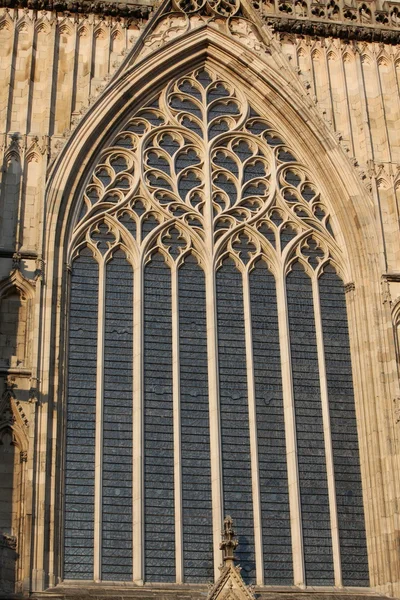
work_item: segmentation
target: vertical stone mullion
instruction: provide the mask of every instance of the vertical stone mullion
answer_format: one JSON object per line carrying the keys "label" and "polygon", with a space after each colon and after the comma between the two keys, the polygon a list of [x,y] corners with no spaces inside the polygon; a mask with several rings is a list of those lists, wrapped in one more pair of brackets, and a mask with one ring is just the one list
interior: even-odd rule
{"label": "vertical stone mullion", "polygon": [[134,272],[134,293],[133,316],[133,396],[132,400],[133,406],[133,459],[132,463],[133,469],[132,478],[133,488],[132,492],[133,512],[133,579],[137,584],[142,584],[144,579],[143,564],[144,540],[143,525],[143,439],[143,315],[144,300],[143,295],[143,266],[140,262]]}
{"label": "vertical stone mullion", "polygon": [[206,280],[207,338],[208,368],[209,387],[210,433],[211,474],[212,484],[212,504],[213,526],[214,568],[214,576],[217,581],[219,574],[219,569],[221,562],[221,553],[219,547],[221,532],[221,526],[223,514],[223,505],[221,440],[220,421],[218,360],[216,318],[216,302],[215,275],[210,265],[206,274]]}
{"label": "vertical stone mullion", "polygon": [[315,326],[318,358],[322,410],[327,476],[331,527],[333,560],[335,585],[339,587],[342,585],[342,575],[341,570],[340,547],[336,494],[331,428],[330,421],[328,390],[327,382],[325,357],[319,293],[318,280],[314,275],[312,282]]}
{"label": "vertical stone mullion", "polygon": [[291,520],[291,535],[292,541],[294,585],[305,586],[305,573],[301,511],[300,489],[299,482],[296,427],[290,345],[288,311],[285,278],[285,274],[281,272],[278,276],[276,281],[280,346],[281,352],[282,380],[287,458],[289,501]]}
{"label": "vertical stone mullion", "polygon": [[350,148],[353,157],[355,154],[355,150],[354,135],[352,123],[349,93],[347,78],[346,69],[344,63],[343,55],[341,53],[338,58],[340,65],[341,75],[343,87],[345,94],[346,114],[346,118],[348,123],[348,127]]}
{"label": "vertical stone mullion", "polygon": [[97,368],[96,391],[96,420],[95,443],[95,498],[94,521],[94,581],[101,581],[101,559],[102,537],[102,470],[103,438],[103,405],[104,383],[104,339],[105,317],[105,274],[106,270],[104,260],[102,260],[99,265],[98,331],[97,350]]}
{"label": "vertical stone mullion", "polygon": [[248,391],[249,424],[251,459],[251,467],[254,523],[256,567],[256,585],[264,585],[264,572],[263,553],[262,530],[261,508],[260,491],[259,468],[257,434],[257,423],[254,372],[252,326],[249,281],[249,273],[246,269],[242,274],[243,278],[243,298],[246,352]]}
{"label": "vertical stone mullion", "polygon": [[[205,225],[207,261],[205,265],[206,293],[207,335],[208,371],[209,395],[210,427],[210,446],[212,493],[213,546],[214,560],[214,577],[216,581],[220,575],[220,569],[222,557],[219,547],[223,520],[223,496],[222,473],[221,434],[219,386],[217,323],[216,284],[214,257],[214,235],[212,194],[211,143],[205,142],[204,150],[205,196],[208,200],[205,205],[204,217]],[[207,116],[203,118],[204,131],[208,131]],[[206,106],[206,97],[203,102]]]}
{"label": "vertical stone mullion", "polygon": [[174,498],[175,520],[175,549],[176,571],[176,583],[183,583],[183,554],[182,519],[182,480],[181,457],[181,435],[180,380],[179,345],[179,317],[178,294],[178,270],[175,264],[171,270],[171,297],[172,319],[172,361],[173,383],[173,427],[174,449]]}

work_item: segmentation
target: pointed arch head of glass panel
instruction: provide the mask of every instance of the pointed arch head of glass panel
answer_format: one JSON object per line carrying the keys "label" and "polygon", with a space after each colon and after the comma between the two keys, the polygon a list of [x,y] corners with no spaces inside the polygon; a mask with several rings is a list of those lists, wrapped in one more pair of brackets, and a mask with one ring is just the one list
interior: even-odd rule
{"label": "pointed arch head of glass panel", "polygon": [[[127,117],[100,156],[88,177],[77,207],[69,253],[70,261],[79,245],[90,245],[99,260],[117,245],[123,246],[134,264],[144,263],[156,247],[167,254],[169,262],[180,263],[187,252],[193,252],[204,267],[211,261],[213,265],[221,264],[222,257],[228,253],[244,268],[251,268],[257,256],[267,256],[272,270],[286,269],[296,254],[311,266],[310,257],[304,249],[313,233],[313,242],[322,247],[318,265],[331,257],[343,269],[343,254],[335,239],[335,222],[310,168],[301,163],[277,123],[254,110],[246,92],[206,65],[169,83],[143,107]],[[100,233],[107,229],[109,238],[102,240]],[[249,249],[242,246],[246,238]]]}

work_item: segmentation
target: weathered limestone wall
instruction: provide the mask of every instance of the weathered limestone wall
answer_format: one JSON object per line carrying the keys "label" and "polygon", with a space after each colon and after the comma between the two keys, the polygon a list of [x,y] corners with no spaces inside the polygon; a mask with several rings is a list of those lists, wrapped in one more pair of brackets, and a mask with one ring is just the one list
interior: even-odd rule
{"label": "weathered limestone wall", "polygon": [[336,39],[315,39],[308,36],[298,36],[280,32],[279,37],[284,51],[294,66],[324,117],[330,124],[351,159],[364,171],[366,179],[371,178],[376,207],[382,223],[384,252],[387,272],[399,271],[399,251],[398,236],[399,232],[400,148],[400,47],[380,43],[346,42]]}

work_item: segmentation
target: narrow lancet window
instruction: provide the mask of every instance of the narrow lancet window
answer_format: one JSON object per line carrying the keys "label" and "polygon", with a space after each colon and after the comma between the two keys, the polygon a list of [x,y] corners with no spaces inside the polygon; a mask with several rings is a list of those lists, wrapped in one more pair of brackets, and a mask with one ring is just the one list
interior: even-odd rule
{"label": "narrow lancet window", "polygon": [[98,266],[90,249],[83,249],[72,266],[69,316],[69,333],[68,358],[66,447],[65,470],[64,565],[64,578],[69,579],[93,579],[94,563],[94,496],[96,397],[98,308],[99,297],[98,290]]}
{"label": "narrow lancet window", "polygon": [[103,431],[102,550],[102,579],[122,581],[132,579],[132,408],[133,400],[132,375],[133,353],[133,274],[132,269],[123,251],[118,250],[106,265],[105,310]]}
{"label": "narrow lancet window", "polygon": [[219,369],[222,459],[224,506],[225,513],[232,515],[240,531],[240,547],[238,555],[244,579],[248,582],[255,580],[255,556],[250,444],[246,355],[242,281],[242,275],[232,259],[227,259],[217,273],[218,362],[219,360]]}
{"label": "narrow lancet window", "polygon": [[334,581],[329,500],[321,399],[312,287],[311,280],[299,262],[295,262],[287,278],[287,296],[295,410],[302,525],[306,581],[307,585],[332,585]]}
{"label": "narrow lancet window", "polygon": [[279,333],[275,280],[263,260],[259,260],[249,277],[250,289],[253,349],[253,362],[255,389],[258,449],[264,566],[264,584],[281,585],[291,585],[293,580],[292,553],[286,455],[285,429],[283,405]]}
{"label": "narrow lancet window", "polygon": [[144,509],[145,523],[144,532],[145,554],[145,576],[147,581],[168,582],[175,581],[174,478],[173,402],[172,391],[172,332],[171,309],[171,272],[160,253],[155,253],[146,267],[144,273],[144,466],[145,504]]}
{"label": "narrow lancet window", "polygon": [[197,583],[213,579],[212,499],[210,451],[209,405],[208,388],[206,302],[204,273],[193,256],[188,256],[178,274],[179,318],[180,405],[181,411],[182,491],[183,537],[184,581]]}

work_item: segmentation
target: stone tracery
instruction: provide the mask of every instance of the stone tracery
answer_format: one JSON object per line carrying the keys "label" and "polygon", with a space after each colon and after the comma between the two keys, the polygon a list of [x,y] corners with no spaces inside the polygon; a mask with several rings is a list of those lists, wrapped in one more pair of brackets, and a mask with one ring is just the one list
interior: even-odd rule
{"label": "stone tracery", "polygon": [[[85,376],[89,382],[90,410],[97,415],[90,434],[100,440],[103,425],[109,427],[108,403],[129,412],[129,403],[133,404],[133,427],[139,427],[139,438],[132,440],[134,457],[132,488],[143,488],[137,501],[144,512],[144,523],[128,515],[125,527],[137,528],[144,547],[144,566],[132,551],[132,538],[102,543],[102,514],[109,515],[111,500],[105,505],[102,500],[103,449],[96,443],[90,493],[96,516],[92,538],[87,538],[96,550],[82,568],[68,520],[65,550],[67,578],[146,580],[150,582],[202,582],[211,577],[212,534],[219,525],[211,522],[211,513],[199,526],[204,528],[203,554],[194,558],[188,542],[173,549],[175,536],[188,539],[192,520],[197,517],[186,500],[196,468],[192,447],[180,442],[194,435],[188,410],[196,411],[195,423],[202,423],[203,435],[210,436],[210,449],[203,456],[210,463],[200,483],[225,509],[235,514],[246,542],[240,547],[245,580],[286,585],[300,579],[309,585],[357,584],[346,571],[341,578],[338,528],[333,527],[338,518],[344,524],[340,535],[349,536],[345,504],[340,504],[342,489],[338,488],[338,504],[333,500],[335,459],[330,448],[329,396],[323,384],[325,376],[323,327],[318,305],[320,282],[330,277],[343,296],[343,285],[336,272],[346,273],[346,258],[336,242],[326,202],[309,168],[298,161],[290,145],[278,128],[254,110],[242,91],[209,67],[199,69],[169,84],[143,108],[130,117],[104,150],[90,175],[82,196],[68,254],[72,260],[73,310],[70,355],[80,344],[79,323],[85,309],[77,306],[73,296],[86,283],[92,296],[87,321],[89,339],[93,342],[97,335],[97,362],[93,354]],[[319,460],[316,486],[324,504],[316,508],[321,511],[323,527],[317,535],[325,539],[321,557],[314,556],[312,515],[315,509],[313,496],[308,492],[313,479],[311,456],[297,448],[295,436],[286,438],[287,467],[283,451],[273,494],[263,489],[263,481],[272,477],[271,449],[262,441],[262,434],[285,446],[285,423],[297,419],[297,433],[303,442],[315,430]],[[121,379],[115,385],[124,386],[119,397],[110,387],[111,365],[119,359],[112,328],[131,331],[123,349],[123,360],[128,365],[133,344],[133,374]],[[113,315],[119,305],[111,286],[116,284],[125,263],[130,283],[120,281],[134,323],[125,328],[122,314]],[[282,500],[280,511],[285,542],[277,545],[274,525],[270,526],[268,514],[277,518],[274,496]],[[365,552],[362,509],[356,526],[360,529],[354,552]],[[291,553],[305,555],[305,571],[293,572]],[[332,309],[335,322],[346,321],[344,303]],[[220,412],[220,433],[212,434],[213,423],[207,418]],[[76,504],[77,488],[67,487],[67,506]],[[230,498],[241,480],[241,498],[236,507]],[[297,515],[289,517],[289,494],[299,507]],[[160,485],[166,498],[162,515],[156,485]],[[241,448],[235,466],[228,456],[233,447]],[[281,353],[293,353],[293,371],[288,360],[281,365]],[[75,480],[73,461],[67,466],[67,481]],[[272,559],[266,551],[263,566],[258,558],[265,548],[274,548]],[[329,287],[322,288],[322,301],[329,307]],[[104,556],[120,557],[117,565],[104,563]],[[191,373],[201,366],[195,386],[185,369]],[[352,484],[357,491],[360,483],[356,464]],[[91,529],[91,511],[86,511],[84,527]],[[305,367],[311,380],[299,379],[298,372]],[[144,429],[134,423],[139,414],[144,414]],[[307,404],[307,385],[311,386],[312,405]],[[162,457],[156,458],[157,443],[164,449]],[[117,475],[108,488],[121,486]],[[201,388],[201,404],[192,401]],[[262,501],[257,510],[255,485]],[[274,336],[274,343],[269,347],[265,336]],[[181,474],[180,466],[183,462],[191,467]],[[341,343],[349,344],[345,327]],[[162,529],[161,542],[155,539],[157,529]],[[123,488],[131,503],[132,489]],[[272,430],[267,420],[278,419]],[[122,560],[130,555],[133,567]],[[260,465],[254,455],[258,444]],[[308,520],[300,524],[302,510]],[[302,355],[310,354],[306,367]],[[188,302],[192,293],[197,305]],[[162,528],[164,516],[170,526]],[[133,282],[137,301],[132,300]],[[222,474],[216,462],[222,461]],[[335,356],[335,342],[330,351]]]}
{"label": "stone tracery", "polygon": [[247,223],[256,231],[268,230],[267,238],[278,251],[288,243],[287,235],[283,244],[275,243],[290,231],[300,239],[307,231],[315,230],[326,240],[335,256],[341,255],[334,238],[329,211],[305,166],[298,163],[293,152],[277,130],[254,111],[240,90],[235,91],[232,85],[210,70],[200,69],[171,84],[156,98],[127,121],[108,148],[104,151],[85,189],[73,238],[75,245],[89,224],[102,221],[105,215],[117,228],[122,221],[130,230],[137,243],[143,245],[145,237],[143,227],[152,218],[154,227],[175,222],[179,223],[194,235],[200,252],[207,252],[207,235],[213,235],[213,253],[218,255],[228,238]]}

